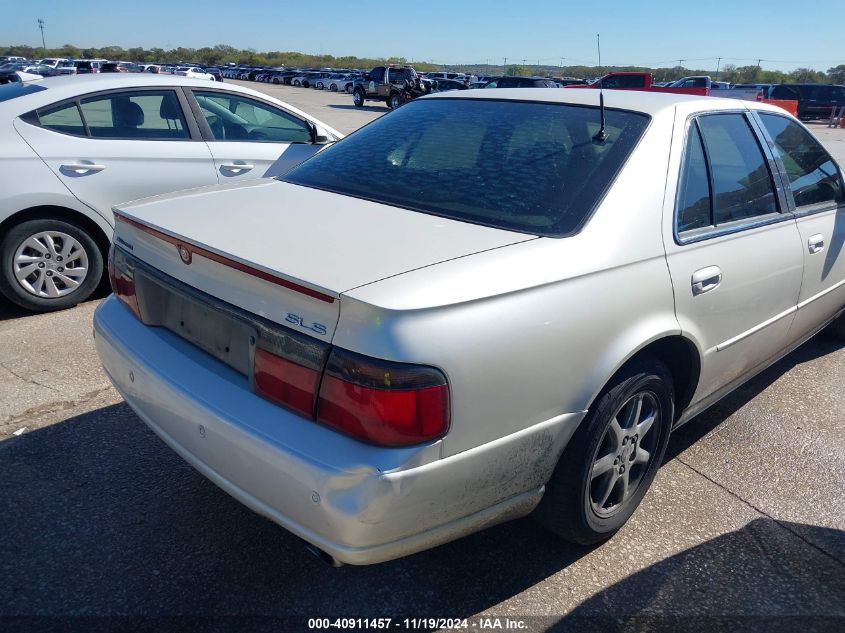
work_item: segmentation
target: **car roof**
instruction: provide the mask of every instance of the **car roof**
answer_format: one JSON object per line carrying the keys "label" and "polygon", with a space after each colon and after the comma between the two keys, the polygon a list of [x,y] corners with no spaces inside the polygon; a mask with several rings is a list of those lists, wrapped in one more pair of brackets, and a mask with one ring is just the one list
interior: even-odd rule
{"label": "car roof", "polygon": [[[736,99],[633,90],[604,90],[604,100],[606,108],[623,109],[653,115],[682,103],[691,111],[702,111],[732,109],[739,107],[746,107],[758,109],[769,109],[775,107],[755,102]],[[558,103],[598,106],[600,90],[588,88],[577,89],[557,88],[539,88],[528,91],[517,88],[501,88],[493,90],[454,93],[439,93],[424,97],[426,99],[484,99]]]}
{"label": "car roof", "polygon": [[[203,79],[172,75],[145,73],[109,73],[97,74],[69,75],[45,78],[34,83],[48,89],[8,101],[3,105],[15,105],[16,109],[18,104],[23,108],[29,109],[41,107],[46,103],[51,103],[93,92],[125,88],[151,88],[176,86],[199,87],[220,87],[219,83]],[[261,94],[249,89],[227,83],[225,89],[248,94]]]}
{"label": "car roof", "polygon": [[[158,88],[176,86],[182,86],[234,92],[280,103],[290,112],[313,118],[310,114],[305,113],[294,106],[271,95],[230,83],[223,84],[211,80],[173,75],[159,75],[148,73],[108,73],[103,74],[58,76],[27,82],[30,85],[37,85],[47,89],[16,97],[0,103],[0,111],[13,110],[14,116],[61,101],[94,92],[127,88]],[[345,136],[332,127],[321,121],[329,133],[341,138]]]}

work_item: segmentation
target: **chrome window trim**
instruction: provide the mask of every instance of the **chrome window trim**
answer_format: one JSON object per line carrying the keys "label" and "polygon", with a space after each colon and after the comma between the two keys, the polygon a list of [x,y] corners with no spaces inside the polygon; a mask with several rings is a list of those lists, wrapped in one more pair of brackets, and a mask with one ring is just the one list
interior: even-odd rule
{"label": "chrome window trim", "polygon": [[[688,116],[684,125],[684,134],[682,142],[682,151],[675,195],[672,231],[675,243],[680,246],[696,243],[729,235],[794,219],[795,215],[788,206],[789,200],[784,189],[779,161],[775,163],[775,156],[768,144],[767,138],[761,135],[760,125],[753,116],[748,116],[754,113],[747,109],[730,109],[695,113]],[[678,230],[680,182],[686,160],[687,139],[691,128],[700,117],[707,116],[721,115],[724,114],[739,114],[745,117],[752,134],[757,142],[768,167],[778,209],[777,212],[724,224],[685,231],[681,234]],[[706,145],[702,139],[709,179],[711,171],[710,160]],[[711,184],[711,206],[712,204],[712,181]]]}

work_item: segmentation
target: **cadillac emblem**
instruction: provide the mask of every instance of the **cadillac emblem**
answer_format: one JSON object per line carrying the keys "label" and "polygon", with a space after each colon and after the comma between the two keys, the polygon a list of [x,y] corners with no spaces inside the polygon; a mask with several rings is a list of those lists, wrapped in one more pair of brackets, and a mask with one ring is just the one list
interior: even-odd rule
{"label": "cadillac emblem", "polygon": [[181,244],[178,247],[179,254],[182,261],[186,264],[191,264],[192,259],[192,255],[188,248]]}

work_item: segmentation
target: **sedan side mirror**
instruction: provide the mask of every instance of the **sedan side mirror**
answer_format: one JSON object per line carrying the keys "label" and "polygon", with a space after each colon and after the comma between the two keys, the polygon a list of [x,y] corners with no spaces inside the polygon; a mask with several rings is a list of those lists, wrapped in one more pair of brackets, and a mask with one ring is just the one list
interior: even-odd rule
{"label": "sedan side mirror", "polygon": [[313,144],[326,144],[330,142],[330,135],[321,125],[314,124],[312,128],[313,140]]}

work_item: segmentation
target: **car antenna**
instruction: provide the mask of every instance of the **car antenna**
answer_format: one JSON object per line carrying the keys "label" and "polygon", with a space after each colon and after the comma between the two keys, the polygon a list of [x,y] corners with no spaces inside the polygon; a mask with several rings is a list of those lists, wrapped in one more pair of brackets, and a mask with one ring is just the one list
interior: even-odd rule
{"label": "car antenna", "polygon": [[600,95],[600,128],[596,134],[591,139],[596,143],[602,144],[607,140],[608,136],[605,130],[605,111],[603,95],[603,71],[601,63],[600,34],[597,34],[597,41],[598,59],[600,75],[599,83]]}

